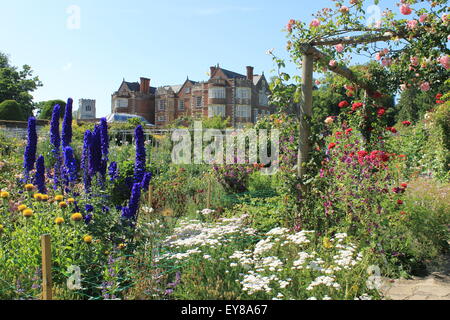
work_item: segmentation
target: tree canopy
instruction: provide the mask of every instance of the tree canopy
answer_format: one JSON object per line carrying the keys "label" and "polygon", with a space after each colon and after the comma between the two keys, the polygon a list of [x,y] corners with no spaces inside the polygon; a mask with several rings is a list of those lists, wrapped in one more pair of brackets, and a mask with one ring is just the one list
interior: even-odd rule
{"label": "tree canopy", "polygon": [[41,86],[43,85],[37,76],[33,77],[33,72],[30,66],[24,65],[21,70],[14,66],[10,65],[8,56],[0,51],[0,103],[6,100],[13,100],[17,102],[23,114],[27,117],[32,116],[34,107],[32,100],[33,100],[31,93]]}
{"label": "tree canopy", "polygon": [[55,105],[59,104],[61,108],[60,111],[60,117],[63,118],[64,116],[66,104],[67,103],[62,100],[51,100],[47,101],[40,102],[36,105],[36,109],[38,109],[38,113],[37,115],[38,119],[45,120],[50,120],[52,116],[53,109]]}

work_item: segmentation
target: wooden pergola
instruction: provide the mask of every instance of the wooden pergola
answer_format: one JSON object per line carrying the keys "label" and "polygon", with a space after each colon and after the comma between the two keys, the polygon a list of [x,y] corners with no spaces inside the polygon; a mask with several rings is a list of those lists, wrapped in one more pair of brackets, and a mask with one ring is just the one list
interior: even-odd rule
{"label": "wooden pergola", "polygon": [[300,44],[299,50],[303,54],[302,73],[302,98],[298,112],[300,122],[299,133],[299,148],[297,169],[299,178],[302,179],[306,172],[306,168],[305,164],[309,162],[312,149],[312,145],[310,140],[311,134],[311,129],[310,120],[312,119],[313,91],[313,69],[314,61],[319,61],[326,65],[329,70],[347,79],[370,94],[373,94],[373,89],[364,81],[360,79],[348,68],[341,66],[329,66],[330,57],[316,48],[322,46],[328,46],[340,44],[348,45],[361,44],[366,44],[403,38],[407,37],[405,33],[384,32],[383,34],[365,34],[357,36],[349,36],[326,39]]}

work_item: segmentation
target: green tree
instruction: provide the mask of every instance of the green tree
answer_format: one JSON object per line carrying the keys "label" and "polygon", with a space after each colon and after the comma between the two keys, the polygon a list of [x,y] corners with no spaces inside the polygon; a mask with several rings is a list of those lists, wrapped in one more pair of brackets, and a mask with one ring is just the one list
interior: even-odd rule
{"label": "green tree", "polygon": [[35,91],[38,87],[42,86],[42,84],[38,77],[33,77],[33,72],[30,66],[24,65],[21,70],[14,66],[10,65],[8,56],[5,54],[0,52],[0,102],[7,100],[13,100],[17,102],[23,114],[27,117],[32,116],[34,105],[32,101],[33,98],[31,92]]}
{"label": "green tree", "polygon": [[422,92],[414,88],[409,88],[402,92],[399,102],[397,106],[398,112],[397,121],[407,121],[416,122],[422,119],[425,113],[435,107],[435,96],[427,92]]}
{"label": "green tree", "polygon": [[23,111],[20,106],[16,101],[12,100],[6,100],[1,103],[0,104],[0,120],[22,121],[26,121],[28,116],[24,114]]}
{"label": "green tree", "polygon": [[36,108],[38,109],[38,119],[45,120],[50,120],[52,116],[53,109],[56,104],[59,104],[61,108],[60,113],[61,118],[63,118],[65,110],[66,104],[63,100],[51,100],[47,101],[43,101],[36,104]]}

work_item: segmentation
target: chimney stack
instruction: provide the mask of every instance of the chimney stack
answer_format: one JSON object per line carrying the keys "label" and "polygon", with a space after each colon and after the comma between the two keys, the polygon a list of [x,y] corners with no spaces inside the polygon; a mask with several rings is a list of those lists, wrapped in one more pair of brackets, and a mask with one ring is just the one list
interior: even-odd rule
{"label": "chimney stack", "polygon": [[254,73],[254,67],[250,66],[245,67],[247,68],[247,79],[253,81]]}
{"label": "chimney stack", "polygon": [[144,94],[148,94],[150,90],[150,79],[142,77],[140,79],[140,92]]}
{"label": "chimney stack", "polygon": [[216,67],[212,66],[210,68],[210,76],[211,78],[216,70]]}

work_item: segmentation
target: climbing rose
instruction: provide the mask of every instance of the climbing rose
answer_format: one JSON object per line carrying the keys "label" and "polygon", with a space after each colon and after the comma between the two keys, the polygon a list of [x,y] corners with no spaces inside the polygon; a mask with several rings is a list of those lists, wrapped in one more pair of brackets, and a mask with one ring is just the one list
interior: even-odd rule
{"label": "climbing rose", "polygon": [[403,4],[400,8],[400,12],[404,15],[410,15],[412,13],[412,9],[410,8],[408,4]]}
{"label": "climbing rose", "polygon": [[312,27],[316,27],[320,26],[320,21],[318,19],[314,19],[311,23],[310,26]]}
{"label": "climbing rose", "polygon": [[423,23],[427,20],[428,16],[427,14],[424,14],[420,16],[419,20],[422,24]]}
{"label": "climbing rose", "polygon": [[325,121],[326,124],[330,124],[334,122],[334,117],[327,117]]}
{"label": "climbing rose", "polygon": [[419,64],[419,58],[414,56],[415,57],[411,57],[410,60],[412,66],[418,66]]}
{"label": "climbing rose", "polygon": [[380,108],[379,110],[378,108],[377,115],[381,117],[382,116],[385,114],[386,110],[382,108]]}
{"label": "climbing rose", "polygon": [[411,20],[407,22],[407,26],[409,30],[410,29],[412,30],[416,28],[418,24],[418,21],[416,20]]}
{"label": "climbing rose", "polygon": [[346,101],[341,101],[338,106],[340,107],[338,108],[345,108],[349,106],[349,103]]}
{"label": "climbing rose", "polygon": [[446,55],[445,56],[441,56],[438,60],[438,61],[447,71],[450,67],[450,56]]}
{"label": "climbing rose", "polygon": [[330,150],[336,147],[336,143],[330,143],[328,147],[329,151]]}
{"label": "climbing rose", "polygon": [[363,103],[359,102],[358,103],[354,103],[352,106],[352,111],[355,111],[360,108],[363,107]]}
{"label": "climbing rose", "polygon": [[430,86],[429,82],[426,82],[422,83],[420,87],[421,91],[426,92],[430,90]]}
{"label": "climbing rose", "polygon": [[344,46],[343,44],[339,44],[335,46],[335,48],[338,53],[342,53],[344,50]]}
{"label": "climbing rose", "polygon": [[390,58],[386,58],[382,59],[382,64],[384,67],[388,67],[392,65],[392,59]]}
{"label": "climbing rose", "polygon": [[335,60],[330,60],[329,65],[329,66],[334,67],[337,65],[337,61]]}
{"label": "climbing rose", "polygon": [[410,126],[411,124],[411,122],[409,121],[404,121],[401,123],[405,126]]}
{"label": "climbing rose", "polygon": [[348,13],[349,12],[349,8],[346,6],[340,6],[342,7],[338,10],[343,13]]}

